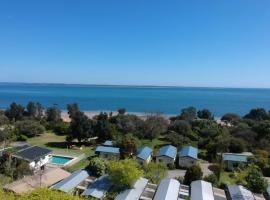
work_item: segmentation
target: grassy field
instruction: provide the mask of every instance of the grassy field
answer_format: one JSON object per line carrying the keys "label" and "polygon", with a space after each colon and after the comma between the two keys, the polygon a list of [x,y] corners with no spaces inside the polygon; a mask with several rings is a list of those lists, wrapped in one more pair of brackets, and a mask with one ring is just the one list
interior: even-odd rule
{"label": "grassy field", "polygon": [[84,153],[87,156],[89,156],[93,154],[93,148],[86,146],[82,146],[81,149],[70,149],[68,148],[68,144],[65,139],[66,137],[67,136],[57,135],[51,132],[47,132],[41,135],[41,136],[30,138],[27,141],[29,144],[34,145],[45,147],[53,150],[53,153],[58,154],[68,155],[72,155],[76,156],[80,155]]}

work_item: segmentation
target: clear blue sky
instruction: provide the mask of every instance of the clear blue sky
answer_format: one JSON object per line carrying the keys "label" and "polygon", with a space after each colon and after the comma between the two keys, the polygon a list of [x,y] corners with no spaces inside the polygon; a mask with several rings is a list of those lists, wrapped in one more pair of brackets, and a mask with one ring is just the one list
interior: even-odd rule
{"label": "clear blue sky", "polygon": [[232,87],[270,87],[270,0],[161,0],[47,0],[43,1],[31,0],[1,0],[0,5],[0,82],[26,82],[108,84],[157,85]]}

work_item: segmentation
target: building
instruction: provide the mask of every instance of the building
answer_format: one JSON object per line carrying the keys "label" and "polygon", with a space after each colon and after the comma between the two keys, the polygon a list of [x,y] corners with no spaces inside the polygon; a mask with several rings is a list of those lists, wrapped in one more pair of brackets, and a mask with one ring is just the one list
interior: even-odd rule
{"label": "building", "polygon": [[106,140],[103,144],[103,146],[113,146],[113,141],[109,140]]}
{"label": "building", "polygon": [[213,187],[214,199],[217,200],[227,200],[226,194],[224,190],[217,188]]}
{"label": "building", "polygon": [[101,199],[104,198],[109,189],[112,187],[112,184],[110,179],[108,175],[103,175],[105,176],[102,176],[87,188],[81,195],[87,197],[92,197],[97,199]]}
{"label": "building", "polygon": [[147,164],[151,161],[152,155],[153,150],[150,148],[146,146],[143,147],[138,150],[137,159],[140,164]]}
{"label": "building", "polygon": [[198,149],[191,146],[186,146],[182,148],[179,154],[179,166],[182,167],[188,168],[196,164],[198,160]]}
{"label": "building", "polygon": [[38,170],[44,166],[49,162],[50,158],[50,153],[53,152],[49,149],[37,146],[30,146],[26,145],[25,148],[18,148],[20,149],[15,152],[17,153],[12,154],[12,157],[16,159],[24,161],[29,163],[29,165],[30,169],[37,170]]}
{"label": "building", "polygon": [[116,200],[139,200],[141,196],[144,191],[144,190],[148,183],[148,179],[142,178],[140,178],[134,183],[132,188],[130,189],[128,189],[119,194],[115,199]]}
{"label": "building", "polygon": [[78,170],[76,171],[68,177],[59,182],[51,187],[53,189],[68,193],[75,194],[76,192],[76,190],[80,190],[80,186],[88,185],[94,181],[90,179],[91,173],[87,170]]}
{"label": "building", "polygon": [[34,190],[41,187],[49,187],[70,176],[70,173],[60,168],[47,168],[43,171],[39,171],[43,173],[39,173],[32,176],[27,176],[10,184],[8,184],[4,186],[4,190],[12,192],[19,194],[33,191]]}
{"label": "building", "polygon": [[110,159],[112,160],[121,158],[120,157],[120,149],[115,147],[101,146],[99,146],[97,147],[95,152],[102,158]]}
{"label": "building", "polygon": [[208,182],[200,180],[196,181],[193,181],[191,184],[191,199],[194,200],[214,200],[214,196],[213,191],[212,184]]}
{"label": "building", "polygon": [[180,184],[177,180],[173,179],[166,179],[162,180],[158,187],[158,188],[154,197],[154,200],[178,200],[179,193],[180,189]]}
{"label": "building", "polygon": [[232,186],[228,186],[228,190],[229,198],[231,200],[255,200],[255,198],[251,191],[250,191],[244,187],[240,185],[230,185]]}
{"label": "building", "polygon": [[223,156],[222,154],[223,160],[227,169],[232,171],[238,168],[238,167],[242,167],[246,165],[248,162],[248,158],[253,155],[252,154],[247,152],[248,153],[224,153]]}
{"label": "building", "polygon": [[159,163],[163,163],[167,165],[170,164],[174,164],[174,163],[176,159],[177,152],[177,148],[171,145],[166,145],[168,146],[164,146],[161,148],[160,149],[156,158],[156,162]]}

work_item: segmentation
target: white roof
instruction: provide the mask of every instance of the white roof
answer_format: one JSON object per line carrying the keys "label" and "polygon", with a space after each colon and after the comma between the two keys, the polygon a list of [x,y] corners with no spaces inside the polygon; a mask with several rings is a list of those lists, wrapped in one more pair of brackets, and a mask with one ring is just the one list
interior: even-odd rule
{"label": "white roof", "polygon": [[173,179],[165,179],[163,180],[162,180],[159,186],[155,195],[154,200],[177,200],[178,198],[180,188],[180,184],[177,180]]}
{"label": "white roof", "polygon": [[115,199],[116,200],[139,200],[139,199],[145,188],[148,182],[148,180],[144,178],[141,178],[137,180],[133,186],[133,188],[132,189],[128,189],[119,194]]}
{"label": "white roof", "polygon": [[196,181],[193,181],[191,184],[191,199],[194,200],[214,200],[214,197],[212,185],[211,183],[200,180]]}
{"label": "white roof", "polygon": [[234,200],[255,200],[255,199],[251,191],[247,190],[247,189],[240,185],[231,185],[233,186],[229,186],[228,188],[230,195],[231,199]]}

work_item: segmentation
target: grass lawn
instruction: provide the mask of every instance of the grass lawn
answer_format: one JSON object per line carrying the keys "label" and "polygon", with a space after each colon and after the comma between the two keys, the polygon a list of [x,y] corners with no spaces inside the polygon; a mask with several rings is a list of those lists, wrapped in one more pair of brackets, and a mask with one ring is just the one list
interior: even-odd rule
{"label": "grass lawn", "polygon": [[80,169],[84,169],[87,165],[88,167],[89,161],[86,157],[86,159],[84,159],[75,164],[71,166],[66,168],[66,170],[70,171],[68,172],[73,172]]}
{"label": "grass lawn", "polygon": [[67,136],[57,135],[51,132],[47,132],[41,135],[41,136],[30,138],[27,141],[29,144],[34,145],[45,147],[53,150],[53,153],[60,154],[68,155],[72,155],[76,156],[80,155],[84,153],[87,156],[89,156],[93,154],[94,153],[92,148],[90,147],[84,146],[83,145],[81,150],[79,149],[68,149],[68,144],[65,139],[66,137]]}
{"label": "grass lawn", "polygon": [[0,174],[0,189],[2,189],[4,185],[8,184],[8,183],[12,182],[12,179],[2,174]]}
{"label": "grass lawn", "polygon": [[231,172],[222,172],[221,175],[220,179],[220,183],[226,183],[228,185],[232,185],[237,184],[237,182],[241,180],[244,181],[245,179],[246,174],[244,171],[242,172],[235,173]]}

